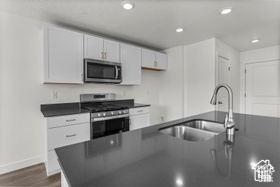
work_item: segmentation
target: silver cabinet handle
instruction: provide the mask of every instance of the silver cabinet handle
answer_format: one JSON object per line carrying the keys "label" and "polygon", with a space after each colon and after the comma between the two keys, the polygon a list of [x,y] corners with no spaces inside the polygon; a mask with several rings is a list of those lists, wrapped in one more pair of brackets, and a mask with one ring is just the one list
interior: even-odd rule
{"label": "silver cabinet handle", "polygon": [[136,112],[143,112],[143,110],[139,110]]}
{"label": "silver cabinet handle", "polygon": [[66,135],[67,138],[72,137],[77,135],[75,134],[71,134],[73,135]]}
{"label": "silver cabinet handle", "polygon": [[101,58],[104,59],[104,52],[101,52],[102,56]]}
{"label": "silver cabinet handle", "polygon": [[158,62],[156,60],[154,63],[154,67],[157,67],[158,66]]}
{"label": "silver cabinet handle", "polygon": [[115,71],[116,75],[115,79],[119,78],[118,77],[118,69],[116,65],[115,67]]}
{"label": "silver cabinet handle", "polygon": [[104,53],[105,55],[104,54],[105,58],[106,60],[106,52]]}
{"label": "silver cabinet handle", "polygon": [[77,120],[75,119],[69,119],[71,120],[66,120],[66,122],[71,122]]}

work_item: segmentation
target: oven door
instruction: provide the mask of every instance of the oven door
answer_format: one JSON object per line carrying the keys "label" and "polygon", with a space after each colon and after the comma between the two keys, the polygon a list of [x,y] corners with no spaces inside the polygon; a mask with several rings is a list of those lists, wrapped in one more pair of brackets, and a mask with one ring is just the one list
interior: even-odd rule
{"label": "oven door", "polygon": [[85,59],[84,66],[84,73],[85,77],[84,78],[84,82],[93,83],[121,83],[121,64],[119,63],[107,62],[89,59]]}
{"label": "oven door", "polygon": [[98,118],[97,117],[97,121],[92,120],[91,125],[91,139],[97,138],[101,137],[118,133],[126,131],[129,131],[129,118],[128,116],[126,117],[117,118],[111,119],[106,119],[98,120]]}

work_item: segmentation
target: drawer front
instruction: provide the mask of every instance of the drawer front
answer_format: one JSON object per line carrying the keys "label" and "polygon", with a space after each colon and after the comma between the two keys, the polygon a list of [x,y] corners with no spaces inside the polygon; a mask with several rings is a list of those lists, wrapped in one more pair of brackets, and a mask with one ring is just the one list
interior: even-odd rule
{"label": "drawer front", "polygon": [[77,124],[69,126],[55,128],[49,129],[47,131],[47,140],[48,144],[47,146],[49,151],[54,149],[55,148],[62,147],[64,146],[73,144],[90,140],[90,123],[86,123],[84,124]]}
{"label": "drawer front", "polygon": [[148,113],[140,115],[135,115],[130,117],[130,131],[133,130],[134,130],[146,127],[150,125],[150,117]]}
{"label": "drawer front", "polygon": [[129,114],[132,115],[138,115],[148,113],[150,113],[150,107],[138,107],[140,108],[135,108],[129,109]]}
{"label": "drawer front", "polygon": [[56,171],[60,169],[60,166],[57,159],[57,155],[56,155],[55,151],[48,151],[47,160],[47,172],[48,176],[53,174],[57,172]]}
{"label": "drawer front", "polygon": [[80,114],[70,115],[55,117],[50,117],[46,118],[47,129],[48,128],[52,128],[62,126],[75,124],[84,123],[89,123],[90,121],[90,114],[88,113],[84,114]]}

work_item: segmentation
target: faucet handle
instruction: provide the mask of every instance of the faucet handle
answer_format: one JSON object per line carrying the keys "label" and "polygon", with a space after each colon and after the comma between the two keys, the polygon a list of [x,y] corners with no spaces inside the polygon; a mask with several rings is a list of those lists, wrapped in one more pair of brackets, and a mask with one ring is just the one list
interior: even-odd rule
{"label": "faucet handle", "polygon": [[227,114],[226,113],[225,122],[227,122],[229,118]]}
{"label": "faucet handle", "polygon": [[228,127],[227,126],[228,120],[228,118],[229,120],[228,115],[226,115],[224,123],[224,128]]}

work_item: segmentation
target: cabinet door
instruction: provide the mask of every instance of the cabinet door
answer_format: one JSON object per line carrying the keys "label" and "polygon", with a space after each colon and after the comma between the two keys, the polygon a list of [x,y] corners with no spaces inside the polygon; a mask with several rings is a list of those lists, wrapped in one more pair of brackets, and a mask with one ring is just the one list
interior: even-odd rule
{"label": "cabinet door", "polygon": [[47,161],[46,164],[47,162],[46,166],[47,174],[49,176],[54,174],[60,172],[60,168],[57,158],[57,156],[54,150],[50,151],[48,151],[47,154]]}
{"label": "cabinet door", "polygon": [[130,118],[130,130],[133,130],[146,127],[149,126],[149,122],[150,118],[149,115],[150,117],[149,113],[145,114],[132,116]]}
{"label": "cabinet door", "polygon": [[103,55],[103,38],[96,37],[94,36],[84,35],[84,57],[87,58],[101,60],[103,60],[102,53]]}
{"label": "cabinet door", "polygon": [[157,68],[159,69],[166,70],[167,68],[167,55],[163,53],[156,52],[156,58]]}
{"label": "cabinet door", "polygon": [[156,68],[154,67],[155,65],[155,52],[151,50],[146,49],[142,49],[142,67],[151,68]]}
{"label": "cabinet door", "polygon": [[104,59],[105,61],[116,62],[120,62],[120,43],[114,41],[108,40],[104,40]]}
{"label": "cabinet door", "polygon": [[141,84],[141,48],[136,47],[128,45],[122,44],[121,45],[121,53],[122,73],[122,83],[120,84],[127,85],[132,85]]}
{"label": "cabinet door", "polygon": [[44,83],[83,83],[82,77],[83,57],[83,34],[71,31],[64,29],[53,27],[45,27],[44,30]]}

